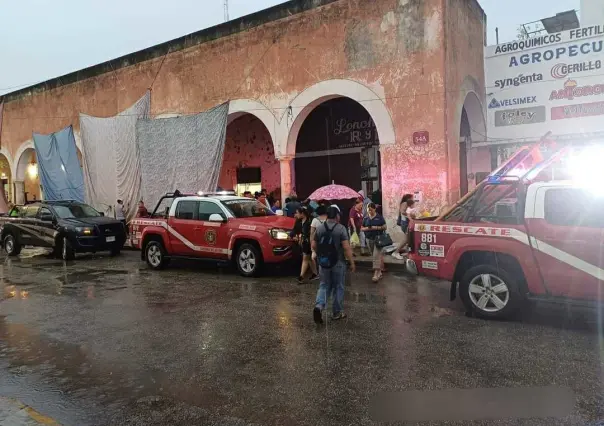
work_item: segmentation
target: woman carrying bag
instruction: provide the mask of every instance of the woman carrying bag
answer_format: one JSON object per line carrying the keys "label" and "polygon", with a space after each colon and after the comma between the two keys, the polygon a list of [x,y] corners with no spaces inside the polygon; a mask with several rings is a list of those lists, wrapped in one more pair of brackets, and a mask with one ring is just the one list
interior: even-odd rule
{"label": "woman carrying bag", "polygon": [[372,254],[373,260],[372,268],[374,272],[372,280],[374,282],[378,282],[382,277],[382,271],[384,266],[383,247],[390,245],[392,241],[386,232],[387,226],[383,217],[377,213],[375,204],[371,202],[368,206],[368,214],[363,220],[363,225],[361,229],[365,234],[370,253]]}

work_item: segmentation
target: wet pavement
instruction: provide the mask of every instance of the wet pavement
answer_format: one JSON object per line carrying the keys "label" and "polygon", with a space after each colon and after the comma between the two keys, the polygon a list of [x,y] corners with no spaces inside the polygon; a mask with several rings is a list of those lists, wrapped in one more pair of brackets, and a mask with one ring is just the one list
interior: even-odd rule
{"label": "wet pavement", "polygon": [[[311,320],[316,283],[299,286],[281,270],[259,279],[244,279],[231,270],[184,262],[159,273],[148,270],[136,252],[126,252],[117,258],[98,256],[81,257],[68,264],[41,256],[23,256],[17,259],[0,258],[0,397],[14,398],[65,425],[371,425],[376,418],[407,419],[402,409],[412,401],[425,408],[423,416],[441,412],[441,419],[460,419],[456,422],[425,421],[414,424],[581,425],[604,419],[602,391],[602,343],[598,317],[593,312],[540,305],[520,320],[508,322],[485,321],[466,317],[459,301],[449,302],[447,284],[391,272],[378,286],[370,282],[371,274],[363,270],[350,277],[345,303],[348,319],[318,327]],[[484,403],[485,390],[498,389],[515,396],[527,391],[532,399],[546,398],[545,409],[563,406],[549,392],[568,391],[572,396],[570,415],[545,418],[509,418],[514,409],[501,400]],[[461,418],[446,410],[463,405],[475,390],[476,401]]]}

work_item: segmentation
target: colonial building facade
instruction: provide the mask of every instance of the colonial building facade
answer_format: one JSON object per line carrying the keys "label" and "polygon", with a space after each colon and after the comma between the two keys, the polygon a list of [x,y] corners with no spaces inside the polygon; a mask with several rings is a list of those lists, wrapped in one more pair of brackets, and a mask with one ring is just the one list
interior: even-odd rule
{"label": "colonial building facade", "polygon": [[283,197],[296,189],[303,197],[316,187],[333,181],[370,192],[381,190],[385,215],[393,221],[402,193],[419,192],[424,209],[436,214],[459,198],[472,184],[471,171],[487,167],[471,155],[471,140],[484,139],[485,129],[483,109],[485,94],[483,59],[486,17],[476,0],[296,0],[3,96],[2,154],[5,158],[3,176],[6,191],[16,203],[43,195],[36,183],[32,133],[50,133],[72,124],[80,145],[78,115],[112,116],[127,108],[151,88],[151,110],[153,117],[167,117],[196,113],[230,100],[230,114],[220,185],[224,188],[262,187],[280,192]]}

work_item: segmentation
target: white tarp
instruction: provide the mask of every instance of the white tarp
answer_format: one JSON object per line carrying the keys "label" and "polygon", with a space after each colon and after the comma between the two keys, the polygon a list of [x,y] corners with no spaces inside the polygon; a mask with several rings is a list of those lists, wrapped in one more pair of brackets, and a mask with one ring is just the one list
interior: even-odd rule
{"label": "white tarp", "polygon": [[104,118],[93,117],[85,114],[80,114],[80,125],[83,150],[84,176],[87,202],[108,216],[114,216],[114,209],[117,199],[123,200],[126,208],[125,212],[128,219],[132,219],[136,213],[141,191],[141,170],[139,156],[136,143],[136,120],[148,117],[150,108],[150,92],[148,92],[132,106],[114,117]]}
{"label": "white tarp", "polygon": [[138,121],[136,130],[137,142],[141,159],[142,177],[142,196],[147,205],[154,206],[163,194],[177,190],[186,193],[196,193],[200,191],[216,191],[223,159],[229,103],[225,103],[203,113],[183,117]]}

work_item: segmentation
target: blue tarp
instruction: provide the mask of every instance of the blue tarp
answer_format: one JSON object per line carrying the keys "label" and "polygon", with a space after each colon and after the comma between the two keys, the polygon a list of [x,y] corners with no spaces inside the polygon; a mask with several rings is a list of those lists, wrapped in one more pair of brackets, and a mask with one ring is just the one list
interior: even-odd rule
{"label": "blue tarp", "polygon": [[68,199],[84,202],[84,187],[83,174],[77,154],[77,150],[72,125],[50,135],[43,135],[34,133],[33,136],[39,170],[39,174],[45,200],[61,200]]}

